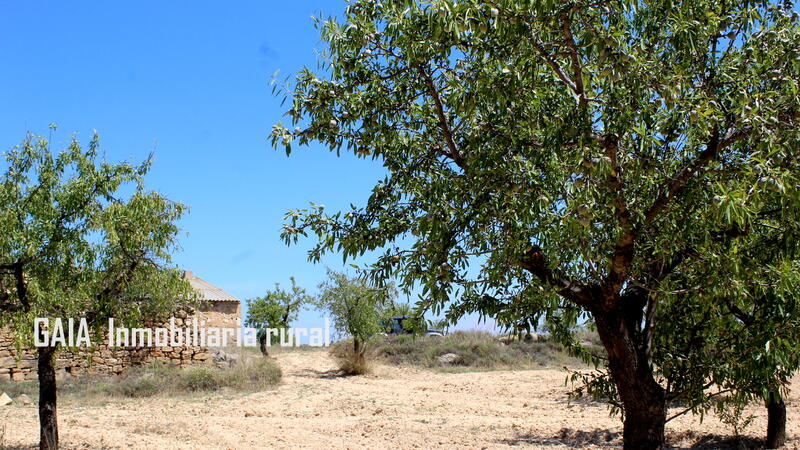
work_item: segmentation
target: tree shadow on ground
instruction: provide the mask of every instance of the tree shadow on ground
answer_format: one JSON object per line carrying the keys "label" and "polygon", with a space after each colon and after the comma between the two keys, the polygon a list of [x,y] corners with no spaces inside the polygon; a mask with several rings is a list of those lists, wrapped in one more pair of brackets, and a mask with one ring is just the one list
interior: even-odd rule
{"label": "tree shadow on ground", "polygon": [[567,407],[573,406],[596,407],[609,407],[609,402],[605,399],[593,399],[585,396],[581,397],[573,398],[568,397],[556,400],[557,403],[564,405]]}
{"label": "tree shadow on ground", "polygon": [[531,433],[523,433],[511,438],[501,440],[498,442],[508,445],[552,447],[584,448],[591,445],[596,445],[606,447],[622,447],[622,440],[619,432],[608,429],[580,430],[575,430],[567,428],[562,428],[555,436],[549,437],[538,436]]}
{"label": "tree shadow on ground", "polygon": [[[609,429],[577,430],[564,428],[551,437],[538,436],[532,433],[521,433],[514,437],[497,441],[505,445],[520,446],[582,448],[591,446],[621,448],[623,444],[621,432]],[[704,450],[739,450],[764,449],[764,440],[751,436],[741,436],[737,437],[728,435],[704,434],[688,431],[679,433],[671,432],[666,435],[667,448],[677,450],[691,449]],[[800,441],[796,439],[787,439],[787,445],[789,446]]]}
{"label": "tree shadow on ground", "polygon": [[764,439],[751,436],[739,436],[708,434],[702,434],[691,431],[677,433],[668,433],[667,442],[671,444],[673,449],[698,449],[709,450],[713,449],[728,450],[738,450],[763,449],[765,444]]}
{"label": "tree shadow on ground", "polygon": [[300,375],[306,377],[324,379],[333,379],[342,377],[347,376],[342,374],[340,370],[336,369],[331,369],[326,371],[311,369],[303,369]]}

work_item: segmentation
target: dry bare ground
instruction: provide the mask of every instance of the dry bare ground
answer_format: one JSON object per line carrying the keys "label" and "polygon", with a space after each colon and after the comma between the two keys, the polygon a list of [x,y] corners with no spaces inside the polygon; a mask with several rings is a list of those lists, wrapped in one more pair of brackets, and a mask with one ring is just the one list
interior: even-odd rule
{"label": "dry bare ground", "polygon": [[[276,356],[284,372],[284,380],[276,390],[247,394],[231,392],[176,398],[127,399],[84,405],[72,401],[59,407],[61,438],[67,448],[511,448],[621,448],[619,421],[609,417],[604,405],[587,402],[567,403],[564,372],[555,369],[450,373],[378,365],[372,375],[355,377],[336,377],[333,362],[325,350],[283,352]],[[668,424],[670,444],[680,447],[703,444],[706,448],[719,448],[733,431],[714,417],[708,415],[702,423],[694,417],[683,417]],[[35,447],[38,421],[35,407],[13,406],[0,410],[0,427],[5,427],[4,444],[12,448]],[[800,448],[800,397],[794,392],[789,399],[788,448]],[[761,407],[748,411],[758,416],[745,433],[759,438],[767,422]]]}

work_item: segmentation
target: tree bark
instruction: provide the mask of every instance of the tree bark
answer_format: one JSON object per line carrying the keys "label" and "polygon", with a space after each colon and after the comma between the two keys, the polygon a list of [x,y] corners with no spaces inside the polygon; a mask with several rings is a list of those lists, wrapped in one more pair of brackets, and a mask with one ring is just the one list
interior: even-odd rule
{"label": "tree bark", "polygon": [[768,420],[767,431],[766,448],[771,449],[781,448],[785,445],[786,437],[786,407],[779,392],[772,392],[767,401]]}
{"label": "tree bark", "polygon": [[38,352],[39,407],[40,431],[40,450],[54,450],[58,448],[59,442],[57,420],[57,389],[54,359],[56,347],[39,347]]}
{"label": "tree bark", "polygon": [[355,363],[359,366],[363,365],[363,360],[364,356],[363,347],[361,341],[357,338],[353,338],[354,350],[354,358]]}
{"label": "tree bark", "polygon": [[261,330],[258,335],[259,345],[261,353],[265,357],[270,357],[267,344],[267,339],[270,337],[268,332],[265,330]]}
{"label": "tree bark", "polygon": [[624,425],[623,432],[624,448],[642,450],[664,448],[664,434],[666,419],[666,401],[664,389],[656,382],[647,357],[644,343],[636,340],[642,340],[641,334],[635,328],[636,320],[630,320],[631,314],[627,314],[620,306],[594,311],[593,312],[599,335],[608,354],[608,366],[624,409]]}

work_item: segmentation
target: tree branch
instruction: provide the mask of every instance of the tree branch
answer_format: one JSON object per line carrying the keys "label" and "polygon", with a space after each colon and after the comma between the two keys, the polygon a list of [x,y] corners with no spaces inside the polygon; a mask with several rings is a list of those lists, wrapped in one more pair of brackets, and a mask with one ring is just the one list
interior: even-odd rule
{"label": "tree branch", "polygon": [[634,242],[638,231],[632,224],[632,218],[626,202],[623,197],[623,185],[619,173],[621,169],[617,163],[618,139],[616,135],[610,134],[602,137],[602,142],[606,155],[610,160],[612,169],[609,178],[609,183],[615,202],[615,211],[622,233],[616,242],[611,262],[611,269],[604,287],[609,292],[607,298],[616,298],[629,274],[634,256]]}
{"label": "tree branch", "polygon": [[22,305],[23,311],[27,312],[30,311],[30,302],[27,295],[28,291],[27,286],[27,282],[25,278],[24,269],[24,264],[20,261],[14,264],[14,275],[16,282],[16,287],[18,299]]}
{"label": "tree branch", "polygon": [[721,137],[717,126],[715,126],[709,141],[704,149],[691,164],[669,183],[666,190],[659,195],[654,203],[645,213],[645,223],[651,223],[667,205],[671,199],[681,191],[692,176],[706,168],[711,161],[715,160],[724,149],[737,142],[750,136],[753,131],[751,127],[748,127],[737,130],[731,129],[726,135]]}
{"label": "tree branch", "polygon": [[578,100],[579,105],[582,109],[586,107],[588,103],[585,92],[583,80],[583,70],[577,44],[574,39],[571,29],[571,23],[568,12],[564,11],[561,15],[562,17],[562,32],[565,38],[567,46],[570,50],[569,53],[573,75],[573,88]]}
{"label": "tree branch", "polygon": [[[651,223],[667,205],[672,198],[681,191],[692,176],[703,169],[713,160],[718,156],[719,152],[723,148],[722,143],[726,142],[721,140],[718,128],[715,125],[710,139],[705,148],[690,165],[681,171],[668,185],[665,191],[660,193],[650,208],[645,213],[645,223]],[[729,141],[725,143],[726,146],[733,142]]]}
{"label": "tree branch", "polygon": [[553,60],[551,55],[547,51],[542,44],[536,41],[533,44],[536,50],[540,53],[546,64],[548,64],[553,70],[559,79],[569,87],[573,94],[580,103],[580,97],[576,86],[569,78],[557,62]]}
{"label": "tree branch", "polygon": [[574,282],[568,279],[562,274],[556,272],[549,268],[547,262],[545,255],[540,247],[534,245],[525,253],[519,264],[523,268],[538,278],[543,282],[558,289],[558,294],[570,301],[581,306],[587,306],[593,303],[594,297],[591,291],[591,287],[585,284]]}
{"label": "tree branch", "polygon": [[460,168],[465,169],[465,162],[456,144],[448,121],[445,112],[444,107],[431,75],[426,72],[424,68],[420,67],[419,70],[426,84],[429,94],[433,100],[436,108],[437,117],[439,126],[447,144],[449,151],[442,151],[443,154],[453,160]]}

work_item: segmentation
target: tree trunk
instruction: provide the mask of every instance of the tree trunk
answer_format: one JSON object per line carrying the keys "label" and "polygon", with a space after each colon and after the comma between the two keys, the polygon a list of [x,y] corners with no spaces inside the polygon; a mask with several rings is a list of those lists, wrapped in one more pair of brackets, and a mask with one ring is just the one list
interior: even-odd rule
{"label": "tree trunk", "polygon": [[779,392],[772,392],[767,401],[768,420],[767,433],[766,448],[771,449],[776,449],[784,446],[786,439],[786,407]]}
{"label": "tree trunk", "polygon": [[660,449],[664,447],[664,434],[666,419],[666,402],[664,389],[655,381],[645,350],[640,334],[634,329],[636,321],[630,319],[631,315],[624,312],[621,307],[617,306],[609,310],[593,311],[594,316],[600,338],[608,354],[608,366],[624,409],[624,425],[623,432],[624,448],[641,450]]}
{"label": "tree trunk", "polygon": [[39,407],[40,431],[40,450],[46,450],[57,449],[59,444],[57,421],[57,388],[54,361],[54,356],[56,347],[39,347],[38,352]]}
{"label": "tree trunk", "polygon": [[270,338],[269,333],[265,331],[267,330],[262,330],[258,335],[260,351],[264,357],[269,357],[267,342],[267,338]]}
{"label": "tree trunk", "polygon": [[359,366],[363,364],[363,348],[361,341],[357,338],[353,338],[354,350],[354,358],[355,363]]}

